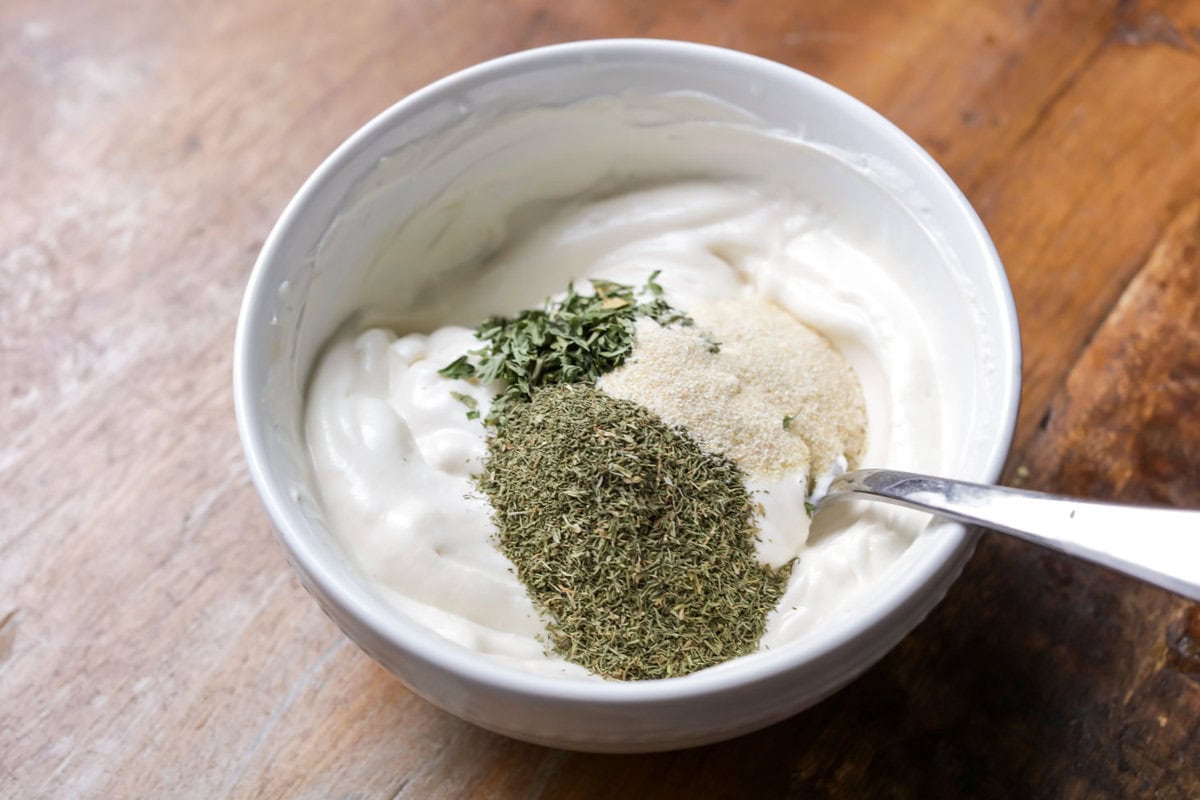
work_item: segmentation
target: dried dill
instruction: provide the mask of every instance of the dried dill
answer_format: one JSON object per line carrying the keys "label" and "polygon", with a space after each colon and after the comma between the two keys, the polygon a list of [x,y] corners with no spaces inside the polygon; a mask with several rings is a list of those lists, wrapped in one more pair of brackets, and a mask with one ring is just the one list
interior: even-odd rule
{"label": "dried dill", "polygon": [[740,469],[725,457],[704,452],[683,430],[670,428],[642,406],[605,395],[586,383],[565,384],[534,391],[530,402],[514,404],[489,439],[489,458],[477,485],[492,502],[500,550],[514,563],[518,576],[548,618],[549,643],[556,652],[602,676],[619,679],[651,679],[683,675],[756,650],[768,615],[783,593],[791,565],[778,570],[759,564],[754,553],[753,506]]}
{"label": "dried dill", "polygon": [[[642,290],[600,278],[591,280],[594,294],[582,296],[571,285],[563,299],[546,302],[543,308],[523,311],[514,317],[490,317],[474,333],[486,346],[460,357],[438,371],[448,378],[471,378],[486,382],[501,379],[507,388],[492,404],[487,421],[494,424],[503,420],[514,404],[528,401],[538,387],[567,383],[594,382],[602,374],[621,365],[633,349],[636,319],[646,316],[662,324],[693,324],[688,316],[672,308],[662,297],[662,287],[656,283],[657,271],[651,274]],[[719,348],[713,341],[709,347]]]}

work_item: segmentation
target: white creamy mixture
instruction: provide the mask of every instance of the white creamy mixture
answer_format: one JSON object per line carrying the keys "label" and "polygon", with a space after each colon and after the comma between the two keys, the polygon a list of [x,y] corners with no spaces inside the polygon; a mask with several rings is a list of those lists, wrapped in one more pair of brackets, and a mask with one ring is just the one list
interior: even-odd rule
{"label": "white creamy mixture", "polygon": [[[542,298],[526,296],[529,276],[560,275],[561,283],[595,276],[639,287],[655,269],[670,304],[682,310],[740,297],[763,297],[826,336],[857,372],[866,401],[868,438],[861,465],[930,471],[942,462],[940,399],[925,324],[883,263],[846,240],[835,221],[819,205],[779,186],[713,180],[682,182],[639,190],[565,210],[501,253],[473,285],[473,295],[503,314],[538,304]],[[489,505],[470,485],[486,454],[486,430],[451,393],[470,394],[486,416],[489,399],[498,389],[440,377],[436,371],[478,344],[469,329],[450,326],[429,334],[396,335],[378,328],[333,342],[320,362],[308,393],[307,441],[328,522],[372,584],[404,614],[464,646],[531,671],[582,677],[585,670],[544,652],[542,624],[506,559],[493,547]],[[822,512],[812,530],[794,477],[752,484],[766,510],[759,556],[776,564],[798,556],[787,591],[768,623],[761,648],[781,647],[850,608],[877,585],[929,518],[883,505],[845,504]]]}

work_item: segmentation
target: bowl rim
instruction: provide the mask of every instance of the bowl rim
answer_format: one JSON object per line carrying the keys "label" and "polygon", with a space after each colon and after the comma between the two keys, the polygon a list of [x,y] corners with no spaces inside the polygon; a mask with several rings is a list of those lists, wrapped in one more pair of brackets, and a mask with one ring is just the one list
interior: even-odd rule
{"label": "bowl rim", "polygon": [[1020,408],[1021,350],[1018,319],[1010,285],[995,246],[970,202],[940,165],[900,128],[862,102],[813,75],[759,56],[712,45],[664,39],[617,38],[574,41],[511,53],[457,71],[407,95],[366,123],[334,150],[306,180],[287,205],[263,245],[251,273],[239,313],[233,358],[233,389],[238,430],[251,479],[293,566],[299,571],[307,588],[393,647],[464,681],[518,695],[570,702],[634,705],[650,701],[686,700],[729,691],[783,675],[848,647],[899,609],[909,597],[931,582],[975,540],[961,525],[950,525],[921,560],[899,580],[891,580],[875,598],[843,617],[840,624],[813,631],[794,644],[715,669],[674,678],[631,682],[576,680],[528,672],[473,652],[383,607],[382,602],[365,596],[354,583],[351,563],[333,564],[322,558],[304,533],[305,520],[282,480],[268,467],[269,420],[253,391],[249,371],[264,364],[266,335],[251,326],[269,306],[277,289],[268,279],[283,246],[313,200],[367,145],[424,102],[527,70],[544,70],[583,59],[618,60],[633,57],[642,60],[715,61],[749,73],[771,74],[797,83],[902,148],[952,200],[984,265],[990,297],[1006,312],[998,321],[1006,347],[998,354],[1001,426],[992,440],[978,480],[996,481],[1007,457]]}

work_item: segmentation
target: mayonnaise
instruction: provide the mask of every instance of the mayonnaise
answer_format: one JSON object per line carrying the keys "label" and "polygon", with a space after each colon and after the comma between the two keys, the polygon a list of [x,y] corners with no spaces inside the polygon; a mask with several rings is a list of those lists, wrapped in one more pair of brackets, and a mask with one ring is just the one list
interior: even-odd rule
{"label": "mayonnaise", "polygon": [[[868,435],[862,466],[934,471],[942,461],[940,395],[925,324],[884,259],[861,248],[819,200],[772,183],[713,179],[667,183],[565,208],[501,250],[471,287],[472,301],[484,314],[537,306],[544,298],[528,296],[528,286],[598,277],[640,287],[656,269],[667,300],[679,310],[747,295],[766,298],[827,337],[858,374],[866,403]],[[471,396],[484,416],[498,388],[443,378],[436,371],[479,344],[465,327],[445,326],[430,333],[395,333],[378,328],[344,336],[329,345],[311,382],[306,411],[307,441],[328,524],[372,585],[402,613],[465,647],[532,672],[587,678],[583,669],[544,651],[544,626],[508,563],[493,546],[489,504],[471,487],[486,455],[486,428],[453,393]],[[845,613],[878,585],[929,518],[881,505],[845,504],[821,513],[811,530],[798,493],[764,483],[751,485],[764,504],[762,558],[775,564],[797,557],[786,594],[769,620],[760,648],[780,648]]]}

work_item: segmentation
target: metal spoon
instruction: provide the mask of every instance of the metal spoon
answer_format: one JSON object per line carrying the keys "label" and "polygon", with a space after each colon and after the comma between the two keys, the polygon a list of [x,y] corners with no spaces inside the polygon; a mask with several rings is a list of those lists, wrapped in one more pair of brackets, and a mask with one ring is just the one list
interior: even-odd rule
{"label": "metal spoon", "polygon": [[826,494],[816,503],[817,511],[842,499],[867,498],[919,509],[962,522],[987,527],[1113,569],[1200,602],[1200,511],[1119,505],[889,470],[869,469],[846,473],[833,480]]}

